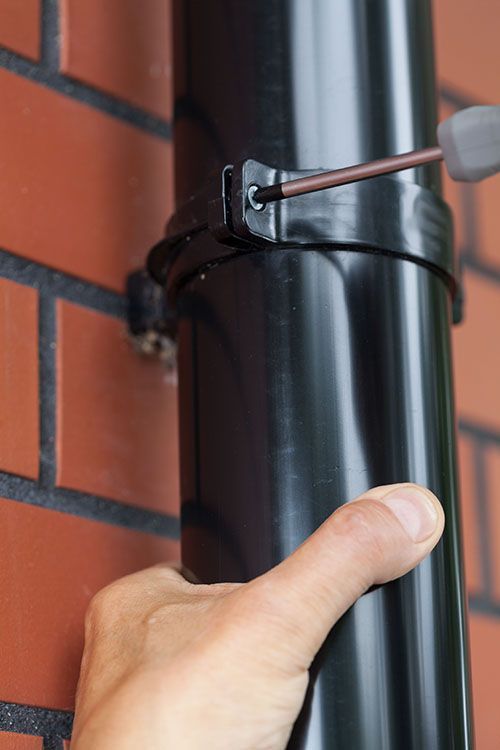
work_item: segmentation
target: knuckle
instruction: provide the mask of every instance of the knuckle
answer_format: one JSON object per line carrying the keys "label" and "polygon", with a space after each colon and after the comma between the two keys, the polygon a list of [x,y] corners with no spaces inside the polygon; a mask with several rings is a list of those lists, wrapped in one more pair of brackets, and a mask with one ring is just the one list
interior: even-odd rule
{"label": "knuckle", "polygon": [[369,543],[373,535],[374,521],[374,515],[373,510],[368,503],[362,501],[344,505],[333,516],[335,527],[335,533],[347,536],[352,540],[357,540],[363,544]]}
{"label": "knuckle", "polygon": [[114,581],[95,593],[89,603],[87,610],[87,619],[92,623],[96,623],[102,620],[112,621],[136,610],[153,606],[155,602],[164,600],[169,597],[175,598],[180,596],[184,596],[191,587],[174,568],[163,565],[159,565]]}
{"label": "knuckle", "polygon": [[119,590],[122,588],[119,583],[112,583],[100,590],[92,596],[87,608],[85,621],[88,626],[97,626],[102,620],[108,620],[113,613],[117,613],[121,608],[123,600],[122,592]]}
{"label": "knuckle", "polygon": [[108,596],[107,588],[99,591],[93,595],[88,605],[87,610],[87,617],[90,619],[95,619],[99,617],[102,611],[105,607]]}
{"label": "knuckle", "polygon": [[335,515],[335,534],[346,537],[350,545],[355,545],[358,553],[363,559],[368,560],[372,564],[376,564],[387,559],[394,547],[399,530],[393,521],[390,513],[381,503],[371,500],[361,500],[354,503],[343,505]]}
{"label": "knuckle", "polygon": [[85,624],[86,630],[91,630],[98,622],[101,618],[105,605],[105,595],[104,591],[98,591],[91,599],[87,607],[85,618]]}

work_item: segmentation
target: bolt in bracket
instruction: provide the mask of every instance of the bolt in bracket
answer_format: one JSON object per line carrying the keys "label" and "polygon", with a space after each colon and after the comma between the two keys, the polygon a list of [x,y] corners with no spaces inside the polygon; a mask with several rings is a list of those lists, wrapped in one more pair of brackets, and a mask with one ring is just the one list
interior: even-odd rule
{"label": "bolt in bracket", "polygon": [[209,231],[217,243],[228,246],[228,252],[263,247],[316,247],[335,246],[360,247],[408,257],[418,262],[432,266],[453,279],[454,273],[453,254],[451,248],[451,216],[448,206],[433,192],[406,180],[383,176],[263,205],[256,203],[252,197],[255,188],[316,173],[317,171],[290,171],[272,168],[249,158],[235,166],[226,166],[218,176],[212,179],[207,187],[179,210],[168,223],[166,238],[151,251],[147,266],[159,283],[164,284],[166,280],[165,265],[169,255],[178,256],[182,247],[202,231]]}
{"label": "bolt in bracket", "polygon": [[[454,315],[455,322],[460,319],[458,283],[452,248],[452,220],[449,208],[435,193],[401,177],[381,176],[283,200],[260,204],[253,197],[258,188],[318,173],[318,170],[294,171],[273,168],[250,158],[238,164],[226,166],[209,180],[206,186],[178,210],[168,222],[165,237],[148,254],[147,269],[155,281],[170,290],[178,288],[184,278],[208,269],[229,256],[260,249],[282,249],[361,250],[385,253],[408,259],[434,269],[446,280],[457,303]],[[204,237],[203,243],[197,241],[200,236]]]}

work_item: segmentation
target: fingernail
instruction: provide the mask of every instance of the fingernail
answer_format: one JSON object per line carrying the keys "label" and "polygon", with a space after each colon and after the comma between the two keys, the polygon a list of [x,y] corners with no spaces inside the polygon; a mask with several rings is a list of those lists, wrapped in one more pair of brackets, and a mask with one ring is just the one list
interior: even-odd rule
{"label": "fingernail", "polygon": [[421,542],[428,538],[435,531],[438,519],[438,514],[434,505],[425,492],[415,487],[401,487],[390,492],[381,500],[394,514],[407,533],[414,542]]}

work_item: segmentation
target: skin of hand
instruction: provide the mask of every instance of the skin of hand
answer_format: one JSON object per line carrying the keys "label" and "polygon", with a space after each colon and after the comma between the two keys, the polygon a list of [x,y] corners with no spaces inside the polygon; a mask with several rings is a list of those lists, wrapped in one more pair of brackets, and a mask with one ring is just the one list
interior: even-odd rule
{"label": "skin of hand", "polygon": [[177,750],[277,750],[285,747],[307,691],[310,664],[334,624],[361,595],[375,584],[383,584],[408,572],[430,553],[442,534],[444,523],[443,508],[431,492],[412,484],[381,486],[340,507],[291,556],[265,574],[245,584],[195,585],[186,581],[173,566],[160,565],[114,582],[94,597],[87,613],[85,645],[78,691],[72,750],[161,750],[173,748]]}

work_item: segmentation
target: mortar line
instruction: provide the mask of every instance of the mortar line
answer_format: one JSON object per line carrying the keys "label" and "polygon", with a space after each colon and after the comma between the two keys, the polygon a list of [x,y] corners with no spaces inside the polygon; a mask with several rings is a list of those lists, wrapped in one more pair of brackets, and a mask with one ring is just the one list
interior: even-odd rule
{"label": "mortar line", "polygon": [[489,537],[490,531],[488,500],[488,485],[484,452],[485,450],[485,443],[481,438],[476,437],[473,443],[473,456],[475,476],[476,514],[478,522],[480,539],[481,539],[479,563],[480,561],[482,583],[484,595],[488,601],[492,601],[493,597],[492,563],[490,539]]}
{"label": "mortar line", "polygon": [[39,298],[39,335],[38,348],[39,370],[39,415],[40,453],[39,482],[41,487],[47,490],[54,487],[56,478],[56,340],[57,342],[55,300],[45,289],[40,291]]}
{"label": "mortar line", "polygon": [[127,102],[118,97],[100,90],[45,66],[37,64],[18,54],[0,46],[0,67],[81,103],[166,141],[171,141],[171,123]]}
{"label": "mortar line", "polygon": [[500,431],[495,430],[470,421],[461,417],[458,422],[458,427],[460,432],[466,435],[468,435],[475,439],[479,439],[485,443],[492,443],[496,445],[500,445]]}
{"label": "mortar line", "polygon": [[108,315],[122,319],[126,318],[126,295],[64,272],[53,269],[41,263],[27,259],[0,248],[0,277],[33,287],[54,296],[80,305]]}
{"label": "mortar line", "polygon": [[0,701],[0,731],[47,737],[59,737],[67,739],[71,736],[71,732],[73,720],[73,712],[65,711],[2,701]]}
{"label": "mortar line", "polygon": [[59,72],[60,64],[60,27],[59,0],[42,0],[41,8],[40,49],[40,65],[47,70],[55,73]]}
{"label": "mortar line", "polygon": [[44,737],[43,742],[43,750],[63,750],[63,739],[59,737],[55,736],[48,737]]}
{"label": "mortar line", "polygon": [[112,499],[62,487],[45,488],[35,481],[5,472],[0,472],[0,497],[6,499],[56,511],[91,520],[159,536],[173,540],[179,540],[179,520],[177,516],[123,503]]}

